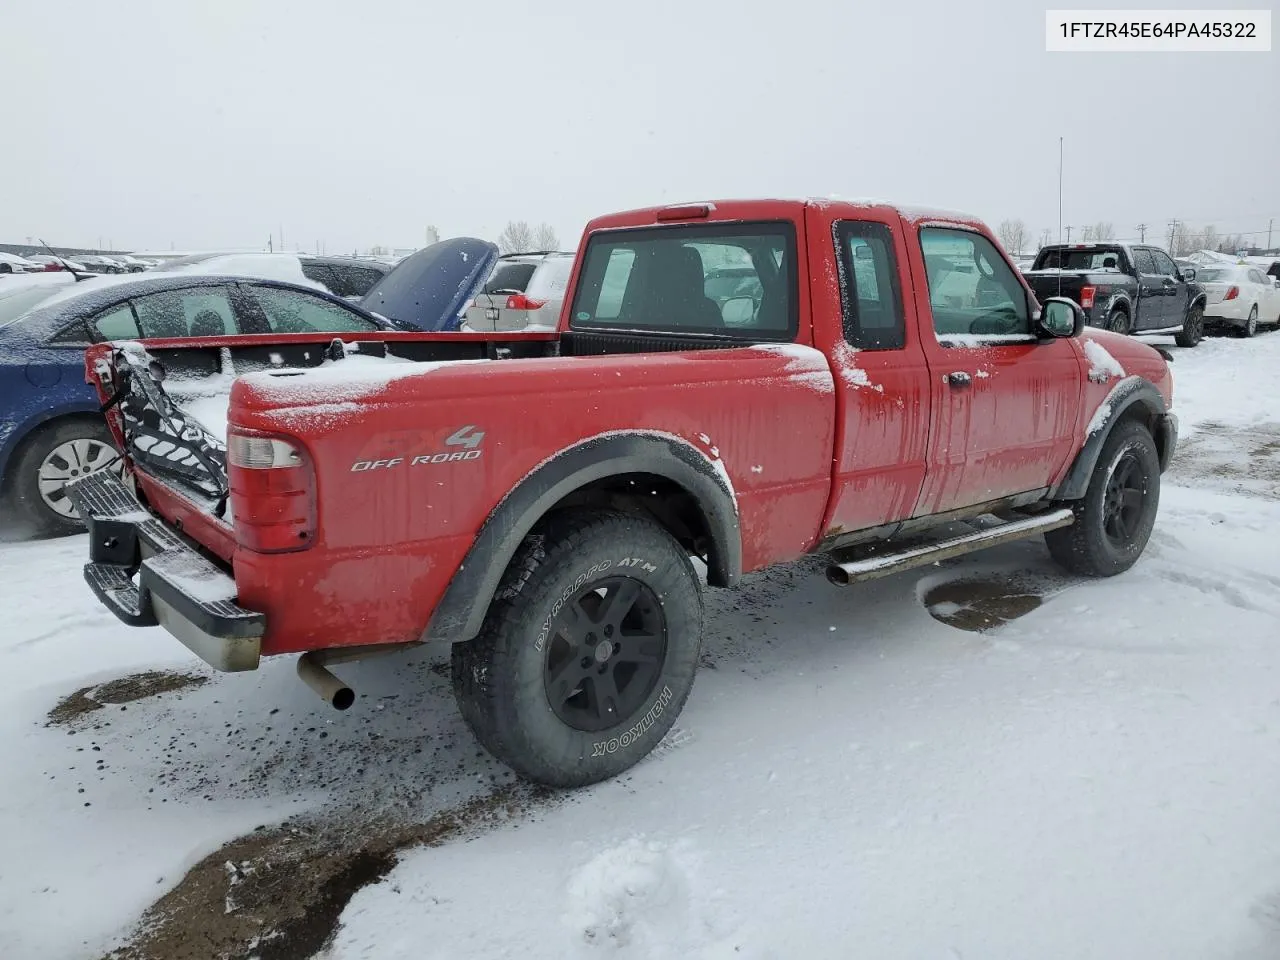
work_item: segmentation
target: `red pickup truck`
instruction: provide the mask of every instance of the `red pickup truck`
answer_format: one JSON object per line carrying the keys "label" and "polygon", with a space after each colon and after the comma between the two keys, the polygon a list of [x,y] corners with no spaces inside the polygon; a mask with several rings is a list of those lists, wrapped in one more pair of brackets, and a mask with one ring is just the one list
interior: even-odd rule
{"label": "red pickup truck", "polygon": [[[699,559],[710,587],[733,587],[745,573],[819,551],[833,556],[827,575],[837,584],[865,580],[1012,539],[1042,534],[1059,563],[1080,575],[1111,576],[1129,568],[1145,548],[1156,517],[1161,477],[1178,440],[1167,357],[1147,344],[1084,326],[1080,308],[1064,298],[1039,303],[985,226],[972,218],[871,203],[763,200],[655,207],[598,218],[584,231],[557,332],[516,334],[357,334],[106,344],[90,349],[86,366],[131,469],[127,478],[97,473],[67,487],[91,532],[86,581],[125,623],[161,625],[216,669],[253,670],[262,656],[301,652],[299,674],[340,709],[355,697],[327,666],[424,642],[452,644],[453,685],[462,713],[484,747],[528,779],[567,787],[609,778],[638,761],[661,739],[691,693],[704,617]],[[223,424],[180,399],[230,386]]]}

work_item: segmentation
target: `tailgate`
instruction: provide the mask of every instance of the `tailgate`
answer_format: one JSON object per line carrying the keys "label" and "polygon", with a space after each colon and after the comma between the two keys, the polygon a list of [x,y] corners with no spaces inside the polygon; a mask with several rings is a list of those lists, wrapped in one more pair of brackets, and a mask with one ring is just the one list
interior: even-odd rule
{"label": "tailgate", "polygon": [[[112,348],[108,355],[90,358],[101,390],[110,394],[103,408],[116,440],[130,462],[187,495],[212,507],[213,516],[223,517],[228,495],[225,436],[219,436],[191,412],[180,406],[163,386],[167,374],[162,364],[134,342]],[[180,397],[216,407],[220,402],[225,423],[225,402],[233,376],[217,376],[176,381]],[[216,423],[216,415],[205,417]]]}

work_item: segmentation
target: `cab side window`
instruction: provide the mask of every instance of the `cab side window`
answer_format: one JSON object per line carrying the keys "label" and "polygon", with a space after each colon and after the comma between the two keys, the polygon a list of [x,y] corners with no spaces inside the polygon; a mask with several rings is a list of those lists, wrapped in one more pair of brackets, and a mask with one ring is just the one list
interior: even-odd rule
{"label": "cab side window", "polygon": [[795,232],[792,224],[771,222],[666,227],[598,233],[589,242],[570,315],[571,329],[706,335],[747,340],[792,340],[797,326],[797,273],[795,263]]}
{"label": "cab side window", "polygon": [[845,341],[859,349],[876,350],[901,349],[905,342],[905,321],[892,236],[887,226],[879,223],[859,221],[840,221],[835,226],[840,272]]}
{"label": "cab side window", "polygon": [[925,227],[920,230],[920,242],[925,263],[935,331],[941,342],[949,337],[978,336],[994,339],[1033,339],[1026,290],[990,240],[976,232],[955,228]]}
{"label": "cab side window", "polygon": [[1135,264],[1139,274],[1156,275],[1158,272],[1151,250],[1144,248],[1140,248],[1135,251]]}
{"label": "cab side window", "polygon": [[1155,250],[1151,251],[1155,266],[1155,272],[1159,275],[1171,277],[1177,276],[1178,271],[1176,266],[1170,257],[1161,251]]}

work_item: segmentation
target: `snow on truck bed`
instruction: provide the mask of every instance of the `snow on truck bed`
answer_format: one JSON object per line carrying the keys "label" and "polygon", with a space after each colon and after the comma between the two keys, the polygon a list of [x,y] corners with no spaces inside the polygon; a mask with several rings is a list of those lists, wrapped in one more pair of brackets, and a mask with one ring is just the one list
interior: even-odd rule
{"label": "snow on truck bed", "polygon": [[[312,368],[284,368],[246,373],[241,378],[254,384],[259,391],[284,406],[306,405],[314,416],[340,416],[360,410],[357,399],[367,399],[395,380],[410,376],[429,373],[446,365],[490,362],[486,360],[454,360],[438,362],[417,362],[394,356],[380,357],[351,353],[339,361],[325,360],[320,366]],[[232,373],[203,378],[167,379],[164,384],[165,391],[184,413],[225,444],[231,386],[238,377]]]}

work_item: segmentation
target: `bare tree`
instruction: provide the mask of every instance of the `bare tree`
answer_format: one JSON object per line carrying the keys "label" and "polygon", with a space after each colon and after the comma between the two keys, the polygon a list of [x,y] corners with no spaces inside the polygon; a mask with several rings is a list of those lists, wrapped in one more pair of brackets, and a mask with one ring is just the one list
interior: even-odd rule
{"label": "bare tree", "polygon": [[1099,221],[1092,226],[1093,242],[1107,242],[1115,239],[1115,232],[1112,222]]}
{"label": "bare tree", "polygon": [[426,245],[430,246],[440,241],[440,236],[438,228],[434,225],[427,225],[425,232]]}
{"label": "bare tree", "polygon": [[498,245],[502,253],[508,253],[528,251],[534,249],[534,231],[526,221],[509,221],[498,238]]}
{"label": "bare tree", "polygon": [[1201,243],[1198,249],[1201,249],[1213,251],[1217,250],[1220,240],[1215,226],[1211,224],[1205,226],[1201,234]]}
{"label": "bare tree", "polygon": [[557,250],[559,246],[558,237],[553,227],[547,223],[544,222],[539,224],[534,233],[533,239],[534,249],[541,250]]}
{"label": "bare tree", "polygon": [[1081,228],[1079,239],[1081,243],[1087,244],[1096,242],[1096,225],[1086,225]]}
{"label": "bare tree", "polygon": [[1005,220],[1000,223],[997,232],[997,236],[1007,252],[1014,255],[1020,254],[1027,235],[1027,226],[1022,220]]}

